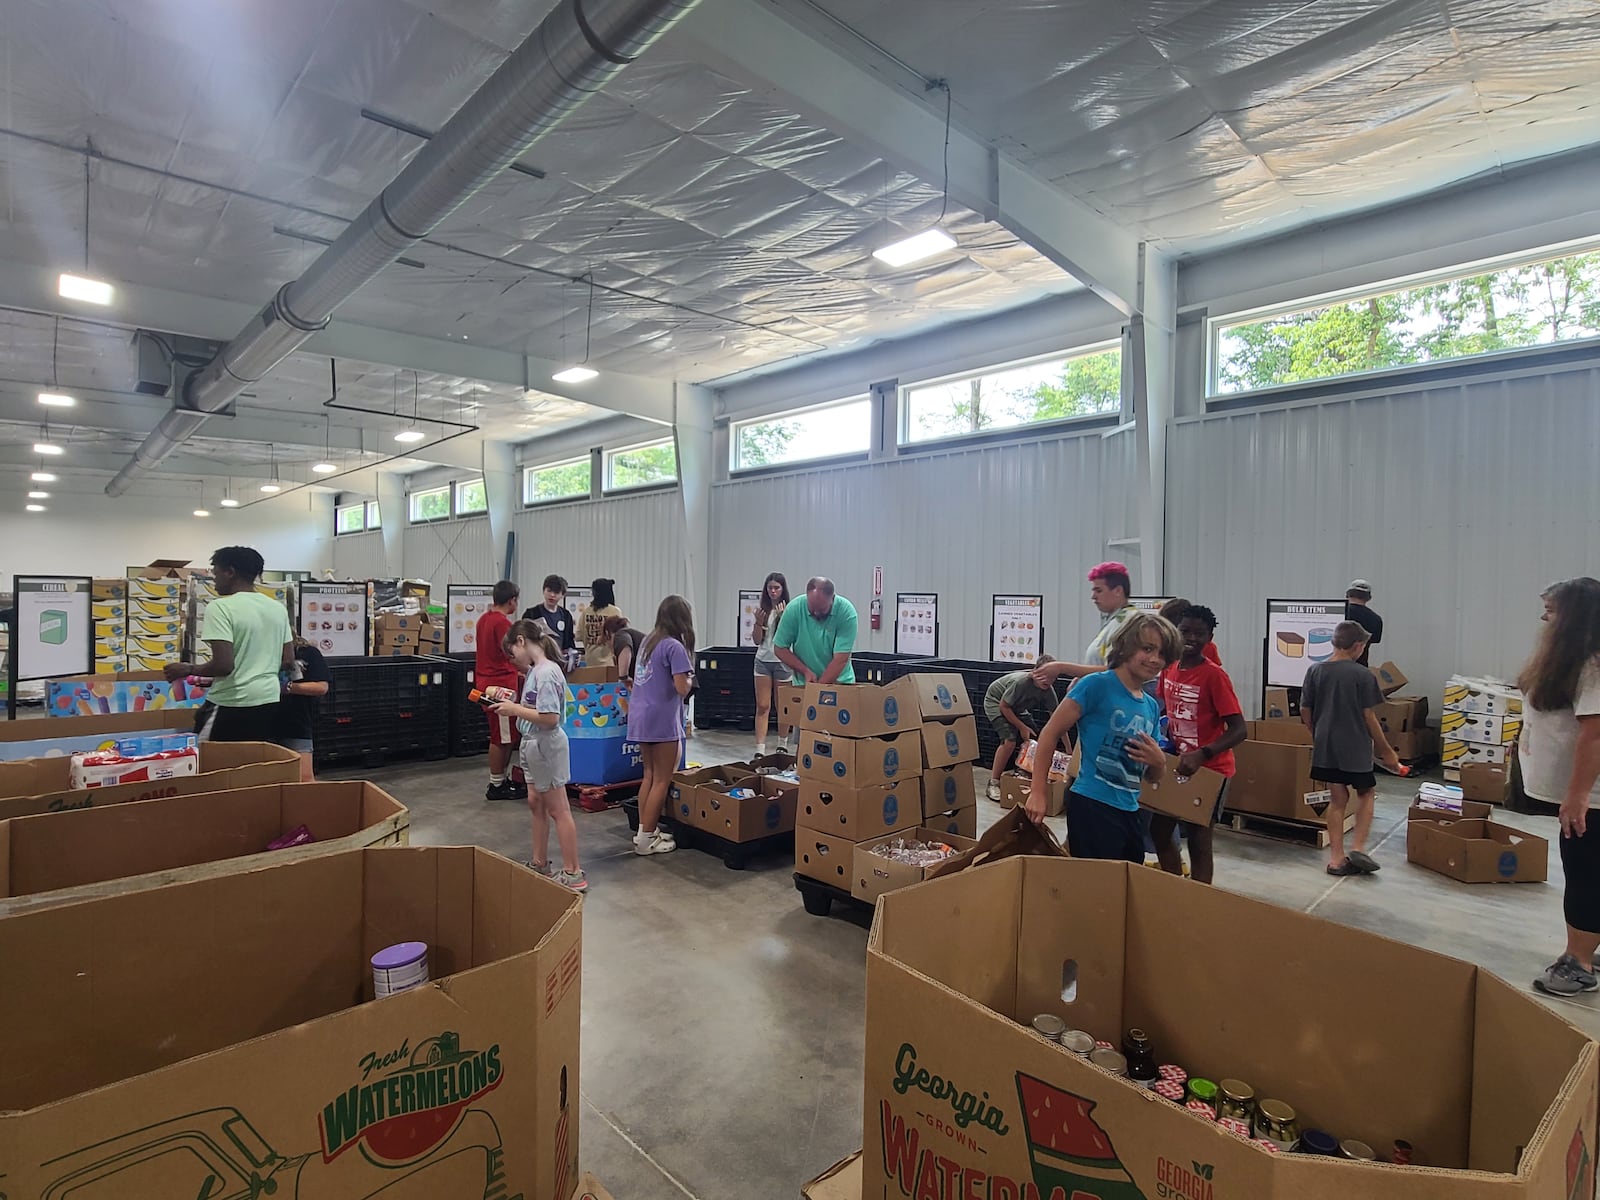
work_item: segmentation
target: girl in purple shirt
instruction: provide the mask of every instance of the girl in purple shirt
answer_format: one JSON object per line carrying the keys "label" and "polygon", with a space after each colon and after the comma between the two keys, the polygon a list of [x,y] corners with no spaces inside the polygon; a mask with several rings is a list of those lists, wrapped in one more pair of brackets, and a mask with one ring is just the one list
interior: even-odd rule
{"label": "girl in purple shirt", "polygon": [[677,848],[673,836],[657,828],[672,775],[677,766],[684,725],[684,703],[691,690],[692,656],[695,643],[691,607],[682,596],[672,595],[660,602],[654,628],[639,649],[628,713],[629,738],[640,743],[644,772],[640,793],[640,821],[633,848],[638,855],[668,853]]}

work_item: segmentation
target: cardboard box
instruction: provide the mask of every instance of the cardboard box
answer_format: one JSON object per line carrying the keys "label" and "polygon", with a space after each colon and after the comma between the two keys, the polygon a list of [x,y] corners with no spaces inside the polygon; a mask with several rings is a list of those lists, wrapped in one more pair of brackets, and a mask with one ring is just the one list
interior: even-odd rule
{"label": "cardboard box", "polygon": [[[1131,864],[1022,856],[891,893],[879,900],[867,951],[862,1194],[871,1198],[1074,1196],[1110,1200],[1562,1200],[1592,1194],[1600,1046],[1531,995],[1468,963]],[[1194,1076],[1241,1079],[1296,1108],[1302,1124],[1387,1149],[1399,1137],[1427,1150],[1422,1168],[1268,1152],[1036,1036],[1027,1023],[1042,1012],[1113,1043],[1133,1025],[1150,1032],[1159,1061],[1181,1064]],[[1336,1015],[1340,1053],[1305,1032],[1311,1011]],[[1063,1000],[1065,967],[1074,986]]]}
{"label": "cardboard box", "polygon": [[197,568],[191,568],[187,565],[193,560],[171,560],[159,559],[153,561],[145,567],[140,569],[138,577],[134,582],[160,581],[169,579],[180,583],[191,576],[201,572]]}
{"label": "cardboard box", "polygon": [[1446,683],[1443,696],[1445,711],[1468,712],[1494,716],[1521,716],[1523,709],[1521,692],[1513,685],[1500,680],[1454,675]]}
{"label": "cardboard box", "polygon": [[947,834],[937,830],[921,826],[857,844],[854,851],[851,891],[853,898],[873,904],[878,897],[891,891],[922,882],[927,876],[925,867],[894,862],[872,852],[873,848],[902,838],[922,842],[936,842],[948,845],[958,852],[970,849],[977,844],[974,839]]}
{"label": "cardboard box", "polygon": [[1414,761],[1436,758],[1440,751],[1440,739],[1438,731],[1430,727],[1424,727],[1419,729],[1386,735],[1387,739],[1399,758],[1405,761]]}
{"label": "cardboard box", "polygon": [[97,578],[92,580],[91,587],[91,602],[124,600],[128,597],[129,580],[121,578]]}
{"label": "cardboard box", "polygon": [[[675,773],[668,789],[667,815],[677,823],[714,833],[713,824],[720,826],[727,817],[728,792],[745,787],[759,795],[759,778],[743,764],[728,764]],[[718,802],[713,817],[713,800]]]}
{"label": "cardboard box", "polygon": [[[7,966],[0,1018],[27,1024],[26,1046],[11,1049],[0,1083],[0,1136],[10,1195],[51,1196],[96,1189],[112,1196],[312,1196],[351,1200],[410,1191],[420,1196],[480,1195],[496,1186],[528,1200],[569,1200],[579,1174],[581,900],[554,883],[480,848],[396,847],[352,851],[25,914],[0,921],[0,958]],[[405,939],[426,942],[432,983],[372,1003],[371,955]]]}
{"label": "cardboard box", "polygon": [[801,778],[796,821],[799,826],[841,837],[853,842],[866,840],[899,830],[916,827],[922,820],[921,776],[909,776],[893,783],[859,788],[833,788],[829,783]]}
{"label": "cardboard box", "polygon": [[1418,819],[1407,822],[1407,861],[1467,883],[1542,882],[1548,878],[1548,843],[1545,839],[1484,819]]}
{"label": "cardboard box", "polygon": [[1308,744],[1294,744],[1252,739],[1235,748],[1236,773],[1228,788],[1225,803],[1227,811],[1320,824],[1327,823],[1311,805],[1323,803],[1328,793],[1311,779],[1312,747]]}
{"label": "cardboard box", "polygon": [[908,676],[915,688],[920,716],[925,721],[943,722],[958,717],[975,715],[962,674],[926,672]]}
{"label": "cardboard box", "polygon": [[1385,732],[1396,733],[1418,729],[1426,725],[1428,716],[1428,701],[1426,697],[1397,695],[1384,701],[1376,710],[1381,727]]}
{"label": "cardboard box", "polygon": [[388,633],[415,633],[423,626],[432,625],[427,613],[379,613],[373,619],[373,627],[379,634]]}
{"label": "cardboard box", "polygon": [[591,1173],[585,1172],[572,1196],[571,1200],[613,1200],[612,1196],[604,1187]]}
{"label": "cardboard box", "polygon": [[810,731],[801,731],[798,742],[797,770],[802,780],[810,779],[839,788],[861,788],[920,776],[923,766],[921,725],[891,737],[856,739]]}
{"label": "cardboard box", "polygon": [[826,883],[848,893],[850,889],[855,842],[850,838],[822,832],[802,825],[796,828],[796,855],[795,870],[797,874]]}
{"label": "cardboard box", "polygon": [[417,630],[406,632],[380,631],[374,640],[374,649],[380,653],[392,650],[409,649],[417,653],[420,646],[424,653],[433,647],[433,639],[422,637]]}
{"label": "cardboard box", "polygon": [[1178,757],[1168,754],[1165,775],[1160,781],[1143,780],[1138,802],[1142,808],[1191,823],[1210,825],[1218,812],[1218,802],[1228,778],[1204,767],[1188,778],[1179,776]]}
{"label": "cardboard box", "polygon": [[1274,719],[1246,723],[1250,740],[1266,741],[1281,744],[1310,746],[1314,743],[1312,733],[1299,717],[1289,719]]}
{"label": "cardboard box", "polygon": [[967,715],[947,723],[927,723],[922,728],[924,761],[930,767],[944,767],[976,761],[979,755],[976,720]]}
{"label": "cardboard box", "polygon": [[1389,696],[1399,691],[1410,681],[1394,662],[1385,662],[1380,665],[1370,668],[1378,681],[1382,695]]}
{"label": "cardboard box", "polygon": [[[365,847],[409,842],[410,817],[406,807],[372,783],[356,782],[294,783],[219,792],[194,793],[124,804],[0,820],[0,916],[266,866],[283,861]],[[305,825],[316,840],[300,847],[269,851],[270,841]]]}
{"label": "cardboard box", "polygon": [[803,1200],[862,1200],[862,1153],[859,1151],[837,1163],[802,1187],[801,1193]]}
{"label": "cardboard box", "polygon": [[369,657],[411,657],[428,654],[431,650],[427,647],[421,647],[414,645],[403,645],[401,646],[376,646]]}
{"label": "cardboard box", "polygon": [[805,686],[800,724],[803,730],[825,732],[855,738],[890,735],[919,727],[921,722],[917,688],[907,676],[888,684],[809,684]]}
{"label": "cardboard box", "polygon": [[1265,688],[1262,715],[1264,719],[1290,719],[1295,715],[1291,708],[1289,689],[1280,687]]}
{"label": "cardboard box", "polygon": [[1465,799],[1495,806],[1504,802],[1509,781],[1509,761],[1505,764],[1483,763],[1468,763],[1460,768],[1460,786]]}
{"label": "cardboard box", "polygon": [[127,634],[131,645],[147,652],[156,652],[157,647],[171,644],[182,638],[181,622],[176,618],[144,618],[130,615],[127,622]]}
{"label": "cardboard box", "polygon": [[1513,744],[1488,744],[1469,742],[1452,737],[1443,737],[1441,741],[1441,759],[1447,769],[1459,769],[1471,764],[1503,765],[1507,763],[1513,748]]}
{"label": "cardboard box", "polygon": [[710,789],[701,789],[698,793],[702,807],[698,810],[696,828],[731,842],[742,843],[791,832],[795,829],[799,786],[760,778],[757,785],[757,796],[742,800]]}
{"label": "cardboard box", "polygon": [[181,651],[175,647],[170,650],[155,654],[131,653],[127,656],[127,668],[130,673],[143,673],[161,671],[167,664],[181,660]]}
{"label": "cardboard box", "polygon": [[133,713],[8,721],[0,721],[0,762],[64,755],[104,748],[114,739],[125,734],[165,729],[193,732],[195,716],[192,710],[163,709]]}
{"label": "cardboard box", "polygon": [[[1001,804],[1005,807],[1024,807],[1027,802],[1031,784],[1031,777],[1015,772],[1008,772],[1001,778]],[[1047,784],[1046,816],[1057,816],[1065,811],[1067,793],[1070,787],[1070,781],[1050,779]]]}
{"label": "cardboard box", "polygon": [[777,701],[780,723],[791,728],[796,727],[800,724],[804,706],[805,689],[803,685],[779,684],[777,688]]}
{"label": "cardboard box", "polygon": [[128,580],[126,597],[129,601],[148,600],[162,600],[176,603],[181,595],[182,585],[178,580],[172,579],[151,580],[139,578]]}
{"label": "cardboard box", "polygon": [[76,791],[70,787],[70,758],[62,755],[0,762],[0,820],[36,814],[95,808],[166,797],[299,782],[301,761],[295,752],[267,743],[205,743],[199,746],[199,774],[188,777]]}
{"label": "cardboard box", "polygon": [[930,767],[923,772],[922,788],[924,816],[965,808],[975,807],[977,802],[976,783],[973,768],[964,764],[949,767]]}
{"label": "cardboard box", "polygon": [[1442,715],[1440,731],[1442,736],[1454,740],[1486,745],[1505,745],[1517,741],[1522,723],[1520,716],[1499,716],[1453,710],[1448,710]]}
{"label": "cardboard box", "polygon": [[204,702],[205,690],[191,688],[182,680],[169,684],[160,671],[123,672],[109,679],[101,675],[73,676],[47,681],[45,710],[53,718],[72,716],[135,712],[168,707],[197,708]]}
{"label": "cardboard box", "polygon": [[618,683],[618,676],[614,665],[603,667],[580,667],[567,675],[567,685],[612,684]]}
{"label": "cardboard box", "polygon": [[977,807],[967,807],[943,812],[925,813],[921,826],[943,833],[966,838],[977,838]]}
{"label": "cardboard box", "polygon": [[124,616],[129,619],[161,623],[179,622],[182,618],[179,598],[172,596],[149,597],[143,596],[136,596],[126,602]]}
{"label": "cardboard box", "polygon": [[1458,810],[1448,810],[1424,803],[1419,796],[1408,811],[1408,821],[1418,821],[1488,820],[1492,817],[1493,805],[1463,799]]}

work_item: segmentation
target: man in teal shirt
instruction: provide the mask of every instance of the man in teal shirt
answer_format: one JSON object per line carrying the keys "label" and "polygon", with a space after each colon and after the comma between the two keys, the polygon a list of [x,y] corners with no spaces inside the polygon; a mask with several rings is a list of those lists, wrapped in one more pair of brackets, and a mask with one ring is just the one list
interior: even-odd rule
{"label": "man in teal shirt", "polygon": [[791,603],[784,611],[774,637],[774,645],[778,658],[795,673],[795,683],[855,683],[851,657],[856,638],[858,621],[856,609],[848,599],[836,596],[835,584],[827,577],[813,577],[807,584],[805,606]]}

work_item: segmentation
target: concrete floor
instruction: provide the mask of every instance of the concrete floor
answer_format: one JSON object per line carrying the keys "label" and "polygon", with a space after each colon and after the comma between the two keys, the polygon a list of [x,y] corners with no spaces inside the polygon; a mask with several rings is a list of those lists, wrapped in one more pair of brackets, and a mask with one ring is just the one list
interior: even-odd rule
{"label": "concrete floor", "polygon": [[[581,852],[592,885],[585,901],[581,1160],[615,1195],[633,1200],[720,1200],[796,1196],[802,1184],[861,1145],[865,913],[805,914],[792,881],[792,859],[781,855],[735,873],[707,855],[687,850],[647,861],[633,857],[626,818],[619,811],[577,815]],[[1474,962],[1524,987],[1561,948],[1561,863],[1552,845],[1549,884],[1463,885],[1405,862],[1405,814],[1416,785],[1382,776],[1372,849],[1385,868],[1373,878],[1334,879],[1323,873],[1324,851],[1219,830],[1216,853],[1218,886]],[[411,808],[415,844],[478,844],[520,860],[529,857],[527,812],[521,806],[483,802],[484,760],[457,759],[356,773],[382,784]],[[712,732],[695,736],[688,757],[705,765],[749,756],[749,735]],[[1575,1025],[1600,1037],[1600,999],[1541,999]],[[1505,813],[1496,819],[1555,839],[1555,820]],[[1004,810],[980,799],[980,827],[993,822]]]}

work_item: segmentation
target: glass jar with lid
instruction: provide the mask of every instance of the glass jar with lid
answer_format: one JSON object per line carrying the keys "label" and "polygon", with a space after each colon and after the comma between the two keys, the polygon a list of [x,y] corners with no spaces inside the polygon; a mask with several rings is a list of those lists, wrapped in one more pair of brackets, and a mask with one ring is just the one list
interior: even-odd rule
{"label": "glass jar with lid", "polygon": [[1281,1100],[1262,1099],[1256,1106],[1256,1116],[1253,1129],[1255,1137],[1274,1142],[1282,1151],[1292,1151],[1300,1139],[1296,1111]]}
{"label": "glass jar with lid", "polygon": [[1256,1098],[1253,1088],[1238,1079],[1222,1079],[1219,1084],[1218,1099],[1218,1107],[1219,1117],[1237,1119],[1252,1125],[1255,1115]]}

